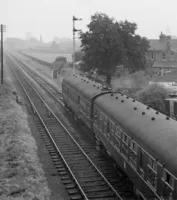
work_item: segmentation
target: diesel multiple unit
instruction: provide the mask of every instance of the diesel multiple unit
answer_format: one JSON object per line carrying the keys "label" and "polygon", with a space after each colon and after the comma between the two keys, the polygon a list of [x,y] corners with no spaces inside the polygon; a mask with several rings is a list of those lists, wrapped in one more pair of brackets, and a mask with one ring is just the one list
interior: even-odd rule
{"label": "diesel multiple unit", "polygon": [[104,148],[125,172],[133,182],[136,188],[136,192],[140,195],[142,199],[163,199],[167,200],[177,199],[177,122],[174,120],[135,100],[129,97],[119,93],[115,93],[84,77],[73,75],[63,79],[62,85],[62,91],[64,103],[72,112],[75,117],[83,121],[85,125],[89,128],[94,135],[97,141],[97,145]]}

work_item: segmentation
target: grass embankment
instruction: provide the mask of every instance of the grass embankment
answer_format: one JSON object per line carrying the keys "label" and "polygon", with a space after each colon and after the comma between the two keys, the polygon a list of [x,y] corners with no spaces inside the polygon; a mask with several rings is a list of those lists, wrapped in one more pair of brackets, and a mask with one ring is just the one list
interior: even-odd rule
{"label": "grass embankment", "polygon": [[37,147],[34,139],[31,134],[30,130],[28,126],[27,116],[20,105],[16,104],[15,97],[12,93],[15,89],[10,78],[6,69],[5,74],[5,78],[4,85],[0,87],[0,200],[19,200],[24,199],[41,200],[45,200],[49,199],[50,194],[50,190],[48,188],[46,179],[41,165],[37,156]]}
{"label": "grass embankment", "polygon": [[22,51],[25,53],[38,59],[51,63],[53,63],[55,59],[59,56],[63,56],[66,57],[67,61],[70,62],[72,61],[72,58],[71,54],[67,53],[63,54],[59,53],[51,53],[53,52],[49,53],[50,52],[46,53],[40,52],[31,51],[27,50],[29,51]]}

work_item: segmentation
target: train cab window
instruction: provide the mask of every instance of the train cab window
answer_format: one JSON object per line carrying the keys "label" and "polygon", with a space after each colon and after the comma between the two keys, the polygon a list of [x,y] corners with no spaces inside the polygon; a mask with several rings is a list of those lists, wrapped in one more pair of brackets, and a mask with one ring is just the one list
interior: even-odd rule
{"label": "train cab window", "polygon": [[163,173],[163,178],[162,178],[164,182],[168,184],[171,188],[174,188],[174,177],[171,175],[173,174],[171,174],[166,170],[164,168]]}
{"label": "train cab window", "polygon": [[149,167],[155,171],[156,173],[157,171],[157,161],[153,158],[150,156],[148,158],[148,163]]}

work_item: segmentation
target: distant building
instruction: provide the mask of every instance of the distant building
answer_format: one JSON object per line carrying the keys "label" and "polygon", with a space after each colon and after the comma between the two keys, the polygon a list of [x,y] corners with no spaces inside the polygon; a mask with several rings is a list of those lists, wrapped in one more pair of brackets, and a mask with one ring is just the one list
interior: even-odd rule
{"label": "distant building", "polygon": [[51,45],[51,48],[54,49],[58,49],[59,48],[59,44],[56,43],[56,41],[53,41]]}
{"label": "distant building", "polygon": [[150,48],[148,54],[152,67],[159,68],[161,68],[162,74],[163,76],[163,71],[164,69],[177,68],[177,39],[172,39],[171,36],[168,35],[168,36],[164,34],[161,32],[159,39],[150,39]]}

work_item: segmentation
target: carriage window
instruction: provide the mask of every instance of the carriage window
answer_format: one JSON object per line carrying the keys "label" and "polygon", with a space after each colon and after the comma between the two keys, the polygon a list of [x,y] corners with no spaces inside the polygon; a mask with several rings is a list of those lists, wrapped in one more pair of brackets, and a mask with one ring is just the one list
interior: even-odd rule
{"label": "carriage window", "polygon": [[164,169],[163,174],[163,180],[173,188],[174,188],[174,177],[168,172]]}
{"label": "carriage window", "polygon": [[131,140],[130,147],[130,149],[136,153],[137,153],[137,145],[135,141]]}
{"label": "carriage window", "polygon": [[148,158],[148,163],[151,168],[155,171],[157,171],[157,163],[155,159],[150,156]]}
{"label": "carriage window", "polygon": [[129,138],[124,132],[123,137],[123,141],[127,144],[128,144]]}
{"label": "carriage window", "polygon": [[111,121],[109,119],[109,128],[110,132],[114,133],[115,131],[115,124]]}
{"label": "carriage window", "polygon": [[162,59],[165,60],[166,59],[166,55],[165,52],[162,52]]}
{"label": "carriage window", "polygon": [[121,134],[123,131],[117,124],[116,126],[116,137],[117,135],[120,139],[121,138]]}
{"label": "carriage window", "polygon": [[143,153],[141,148],[139,152],[140,154],[140,158],[139,165],[142,169],[143,167]]}
{"label": "carriage window", "polygon": [[171,60],[174,60],[174,52],[171,52]]}
{"label": "carriage window", "polygon": [[94,117],[96,121],[98,117],[98,111],[95,107]]}
{"label": "carriage window", "polygon": [[103,118],[101,111],[100,114],[100,120],[104,119]]}

